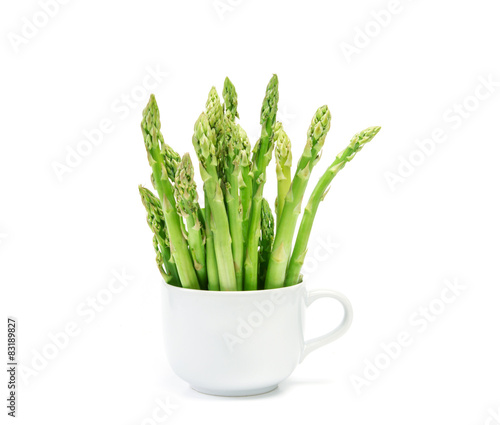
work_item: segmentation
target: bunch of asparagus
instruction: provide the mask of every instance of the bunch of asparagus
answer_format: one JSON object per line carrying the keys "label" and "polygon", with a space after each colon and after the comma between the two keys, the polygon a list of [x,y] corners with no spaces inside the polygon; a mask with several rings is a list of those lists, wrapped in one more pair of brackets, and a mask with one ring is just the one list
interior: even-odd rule
{"label": "bunch of asparagus", "polygon": [[[142,129],[149,163],[152,169],[151,183],[159,196],[142,186],[138,188],[147,213],[147,221],[152,231],[157,265],[164,279],[168,284],[196,289],[229,291],[267,289],[295,285],[301,281],[300,271],[305,259],[309,237],[319,204],[324,198],[334,177],[379,131],[381,127],[370,127],[354,136],[347,147],[335,159],[318,181],[304,210],[298,232],[294,243],[295,228],[301,212],[301,205],[313,167],[318,163],[331,121],[331,115],[327,106],[320,107],[313,116],[307,135],[307,142],[292,179],[292,162],[291,143],[280,122],[276,122],[278,99],[278,79],[274,74],[267,87],[261,111],[261,136],[252,150],[247,134],[238,122],[238,101],[235,87],[227,77],[224,83],[222,104],[215,88],[210,89],[205,109],[196,121],[192,141],[198,158],[203,187],[204,208],[200,206],[194,175],[194,168],[188,153],[181,158],[163,139],[158,107],[153,94],[143,112]],[[274,150],[276,159],[277,197],[275,204],[276,219],[263,194],[267,170]]]}

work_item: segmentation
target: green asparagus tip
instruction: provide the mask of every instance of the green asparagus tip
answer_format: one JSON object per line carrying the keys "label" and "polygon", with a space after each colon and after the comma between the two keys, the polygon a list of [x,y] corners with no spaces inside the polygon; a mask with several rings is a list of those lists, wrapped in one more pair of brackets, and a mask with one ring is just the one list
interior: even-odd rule
{"label": "green asparagus tip", "polygon": [[286,166],[291,167],[292,163],[291,148],[291,144],[290,140],[288,136],[284,130],[281,122],[276,122],[274,129],[274,137],[276,141],[276,146],[275,150],[276,154],[276,160],[281,169]]}
{"label": "green asparagus tip", "polygon": [[154,109],[158,109],[158,108],[155,96],[154,94],[151,94],[148,102],[144,110],[143,111],[143,117],[149,110]]}
{"label": "green asparagus tip", "polygon": [[215,148],[215,136],[210,126],[207,114],[203,112],[201,113],[194,126],[193,145],[195,149],[199,160],[205,168],[210,164],[214,165],[214,160],[216,163]]}
{"label": "green asparagus tip", "polygon": [[216,89],[215,86],[212,86],[209,92],[208,97],[206,104],[206,109],[208,110],[218,103],[220,103],[220,99],[219,97]]}
{"label": "green asparagus tip", "polygon": [[174,182],[177,169],[181,161],[181,156],[168,145],[164,143],[162,146],[161,151],[168,177],[172,182]]}
{"label": "green asparagus tip", "polygon": [[[241,139],[242,146],[242,150],[248,161],[250,159],[251,153],[251,144],[246,132],[245,131],[239,124],[237,125],[240,141]],[[247,163],[243,164],[243,163],[240,165],[248,165]]]}
{"label": "green asparagus tip", "polygon": [[206,106],[206,113],[209,125],[216,133],[216,137],[220,137],[222,133],[222,122],[224,113],[223,111],[223,107],[215,87],[212,87],[208,95]]}
{"label": "green asparagus tip", "polygon": [[194,179],[194,168],[190,157],[187,152],[182,158],[182,160],[177,170],[175,177],[175,195],[179,209],[182,215],[185,216],[189,214],[194,214],[197,212],[198,204],[198,196]]}
{"label": "green asparagus tip", "polygon": [[331,122],[331,114],[327,105],[318,108],[312,119],[311,124],[308,131],[308,138],[311,142],[312,147],[317,144],[321,146],[323,145],[327,134],[330,128]]}
{"label": "green asparagus tip", "polygon": [[147,202],[148,197],[149,199],[149,194],[151,193],[148,189],[141,185],[138,186],[138,187],[141,197],[141,201],[142,199],[143,203]]}
{"label": "green asparagus tip", "polygon": [[261,125],[265,123],[271,117],[275,116],[277,112],[277,107],[279,98],[278,85],[278,78],[276,74],[274,74],[268,84],[266,90],[266,94],[262,105],[261,114]]}
{"label": "green asparagus tip", "polygon": [[238,102],[237,98],[237,94],[234,86],[227,76],[224,81],[223,96],[226,107],[226,110],[231,119],[234,120],[235,117],[239,118],[239,115],[237,111]]}
{"label": "green asparagus tip", "polygon": [[148,216],[148,223],[151,229],[160,242],[166,244],[164,245],[169,246],[168,236],[165,231],[165,226],[161,204],[158,198],[149,190],[143,186],[139,184],[139,190],[142,202],[147,212]]}
{"label": "green asparagus tip", "polygon": [[142,127],[146,128],[148,121],[154,118],[154,123],[159,129],[161,125],[159,119],[159,109],[156,100],[155,95],[151,94],[150,98],[147,104],[142,113],[143,116]]}
{"label": "green asparagus tip", "polygon": [[148,189],[141,185],[138,186],[141,198],[143,204],[146,208],[149,211],[152,206],[156,206],[156,202],[155,199],[157,199]]}
{"label": "green asparagus tip", "polygon": [[356,147],[356,144],[360,148],[365,144],[372,140],[380,130],[382,128],[379,126],[373,126],[375,127],[370,127],[356,134],[352,139],[349,146],[351,149]]}

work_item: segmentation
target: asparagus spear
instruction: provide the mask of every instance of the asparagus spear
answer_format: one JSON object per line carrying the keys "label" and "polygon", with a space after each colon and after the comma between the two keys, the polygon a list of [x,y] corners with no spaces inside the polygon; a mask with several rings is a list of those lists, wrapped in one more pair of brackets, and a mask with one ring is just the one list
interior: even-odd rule
{"label": "asparagus spear", "polygon": [[[258,289],[258,250],[261,231],[261,215],[263,190],[265,182],[266,171],[259,176],[256,182],[257,188],[252,201],[252,206],[246,250],[244,285],[245,290],[254,290]],[[264,168],[268,165],[271,160],[274,147],[272,138],[265,157]],[[254,156],[258,155],[262,148],[261,144],[261,140],[259,140],[254,150]]]}
{"label": "asparagus spear", "polygon": [[347,147],[339,154],[320,179],[312,193],[304,212],[286,276],[285,286],[289,286],[297,284],[299,280],[300,271],[304,261],[307,251],[307,246],[315,216],[319,205],[328,192],[330,183],[340,170],[363,148],[365,144],[371,141],[379,131],[381,127],[369,127],[354,136]]}
{"label": "asparagus spear", "polygon": [[248,137],[244,129],[238,125],[239,136],[242,144],[240,166],[241,171],[239,184],[240,190],[242,213],[242,231],[245,249],[246,249],[246,245],[252,201],[253,189],[252,190],[253,184],[251,170],[251,163],[250,159],[251,147]]}
{"label": "asparagus spear", "polygon": [[273,75],[267,87],[261,110],[261,136],[254,148],[252,162],[252,171],[253,183],[252,181],[253,199],[251,205],[249,228],[247,236],[245,263],[245,290],[255,290],[258,286],[258,244],[261,228],[261,207],[262,203],[263,187],[266,181],[266,169],[272,157],[272,153],[274,146],[273,128],[276,121],[277,106],[279,97],[277,76]]}
{"label": "asparagus spear", "polygon": [[220,288],[225,291],[232,290],[237,290],[235,271],[231,246],[231,238],[229,228],[228,218],[226,212],[223,193],[219,181],[217,170],[219,163],[216,154],[216,137],[215,132],[210,125],[207,114],[202,113],[196,122],[194,127],[193,144],[200,162],[200,170],[202,178],[204,182],[204,189],[209,202],[209,206],[212,213],[214,242],[218,271]]}
{"label": "asparagus spear", "polygon": [[[253,193],[252,188],[251,161],[250,163],[251,144],[245,131],[239,124],[237,126],[240,145],[239,160],[240,166],[239,185],[241,201],[243,240],[243,245],[245,248],[248,232],[248,226]],[[235,122],[235,118],[239,116],[237,109],[238,102],[235,88],[231,81],[226,77],[224,84],[223,95],[225,106],[225,111],[226,115],[231,121]]]}
{"label": "asparagus spear", "polygon": [[170,180],[175,174],[176,165],[177,163],[171,150],[167,148],[160,130],[161,126],[158,107],[154,95],[151,95],[149,102],[143,112],[143,119],[141,125],[146,148],[148,155],[148,160],[153,172],[153,183],[159,195],[170,241],[170,247],[177,267],[180,280],[182,286],[188,288],[199,289],[199,285],[191,257],[188,250],[187,243],[182,233],[181,219],[176,210],[173,189]]}
{"label": "asparagus spear", "polygon": [[234,122],[235,118],[239,118],[239,115],[237,111],[238,100],[237,99],[237,94],[234,86],[227,76],[224,82],[223,93],[223,97],[225,104],[225,108],[226,114],[230,120]]}
{"label": "asparagus spear", "polygon": [[[211,87],[206,104],[206,113],[210,127],[214,132],[215,136],[215,140],[214,144],[215,148],[215,154],[217,158],[221,158],[224,154],[223,150],[224,148],[224,129],[223,125],[224,109],[215,87]],[[219,179],[223,179],[224,172],[221,161],[219,163],[217,169]]]}
{"label": "asparagus spear", "polygon": [[214,223],[208,199],[205,193],[205,206],[204,211],[205,217],[206,239],[206,257],[208,281],[208,289],[211,290],[219,291],[220,289],[217,266],[214,242],[212,230],[213,224]]}
{"label": "asparagus spear", "polygon": [[224,113],[223,107],[215,87],[212,87],[209,92],[207,101],[205,106],[206,108],[206,113],[207,117],[210,127],[215,131],[217,140],[221,138],[223,134],[222,121]]}
{"label": "asparagus spear", "polygon": [[185,218],[187,227],[187,237],[195,269],[201,289],[207,289],[207,285],[208,279],[207,275],[206,262],[204,232],[204,228],[199,218],[200,208],[198,202],[198,196],[194,179],[194,169],[189,154],[185,153],[175,175],[175,196],[180,214]]}
{"label": "asparagus spear", "polygon": [[170,267],[165,267],[165,261],[163,256],[160,250],[156,236],[154,234],[153,239],[153,245],[155,249],[156,255],[156,260],[157,266],[160,272],[166,283],[175,286],[181,287],[176,268],[175,263],[171,255],[167,262]]}
{"label": "asparagus spear", "polygon": [[163,142],[162,138],[161,154],[165,157],[165,161],[164,161],[168,178],[173,184],[175,181],[175,176],[179,165],[181,161],[180,155],[170,147],[170,146]]}
{"label": "asparagus spear", "polygon": [[261,210],[264,183],[261,176],[257,182],[257,190],[253,198],[252,207],[252,215],[249,224],[249,229],[246,250],[244,269],[244,290],[254,290],[258,289],[258,254],[259,240],[261,232],[261,217],[253,213],[254,210]]}
{"label": "asparagus spear", "polygon": [[143,186],[139,186],[139,190],[142,202],[147,212],[147,222],[154,235],[153,240],[153,245],[157,254],[156,259],[158,267],[166,282],[176,286],[180,286],[179,278],[175,264],[171,259],[171,254],[169,241],[160,201],[155,195]]}
{"label": "asparagus spear", "polygon": [[266,289],[283,287],[296,224],[300,212],[302,199],[312,170],[314,166],[319,160],[319,154],[322,148],[331,123],[331,115],[327,106],[323,106],[317,110],[312,120],[308,133],[307,143],[297,166],[297,169],[290,189],[285,199],[283,210],[277,227],[276,236],[268,267],[265,285]]}
{"label": "asparagus spear", "polygon": [[261,227],[262,225],[261,236],[259,246],[259,278],[258,289],[264,289],[265,278],[267,271],[267,267],[272,249],[274,238],[274,219],[272,211],[267,201],[263,198],[262,203],[262,210]]}
{"label": "asparagus spear", "polygon": [[163,257],[158,244],[158,239],[157,241],[156,235],[153,235],[153,246],[155,250],[156,256],[155,258],[158,269],[164,280],[167,284],[171,284],[172,282],[172,275],[167,272],[164,267]]}
{"label": "asparagus spear", "polygon": [[276,209],[277,223],[279,223],[283,208],[286,196],[291,186],[291,171],[292,161],[291,142],[287,135],[283,129],[282,123],[277,122],[274,129],[276,142],[275,154],[276,164],[276,170],[278,185],[277,189]]}
{"label": "asparagus spear", "polygon": [[[277,108],[279,96],[278,87],[278,77],[274,74],[268,84],[262,106],[261,111],[261,133],[259,149],[258,149],[253,166],[254,194],[257,190],[257,180],[265,171],[268,163],[267,158],[269,147],[272,143],[273,128],[276,121]],[[258,213],[260,217],[260,209]]]}
{"label": "asparagus spear", "polygon": [[242,214],[239,196],[239,183],[241,154],[242,146],[240,142],[238,127],[228,117],[224,117],[224,128],[225,134],[223,151],[225,156],[220,158],[224,172],[222,185],[225,198],[231,236],[233,257],[237,288],[238,291],[243,289],[243,260],[244,256],[242,224]]}

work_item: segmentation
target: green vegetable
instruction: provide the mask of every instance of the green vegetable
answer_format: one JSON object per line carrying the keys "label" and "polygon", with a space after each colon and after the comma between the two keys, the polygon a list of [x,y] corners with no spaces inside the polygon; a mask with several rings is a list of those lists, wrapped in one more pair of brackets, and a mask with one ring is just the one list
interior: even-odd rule
{"label": "green vegetable", "polygon": [[285,198],[291,186],[291,171],[292,161],[291,142],[287,135],[283,129],[282,123],[277,122],[274,129],[276,141],[275,155],[276,161],[276,172],[278,184],[278,193],[276,201],[276,210],[277,222],[279,223],[285,201]]}
{"label": "green vegetable", "polygon": [[242,230],[244,242],[244,247],[246,250],[246,243],[248,236],[249,223],[252,203],[253,189],[253,181],[251,169],[252,163],[250,159],[251,151],[251,144],[245,131],[242,127],[238,125],[239,134],[242,146],[240,154],[240,171],[241,171],[239,183],[240,189],[241,204],[242,212]]}
{"label": "green vegetable", "polygon": [[[253,197],[251,215],[247,243],[247,248],[245,260],[245,273],[244,290],[254,290],[258,289],[258,250],[261,231],[261,211],[266,174],[264,171],[255,182],[257,189]],[[263,164],[265,169],[271,160],[274,144],[269,144],[268,150],[264,156],[265,160]],[[254,153],[254,157],[258,155],[262,150],[261,143],[261,139],[257,144]]]}
{"label": "green vegetable", "polygon": [[[224,119],[224,110],[216,90],[215,87],[211,87],[206,104],[206,115],[210,128],[214,133],[214,139],[213,143],[215,150],[215,155],[216,159],[222,159],[224,146],[224,127],[223,123]],[[217,170],[219,178],[222,179],[225,171],[222,168],[222,161],[218,161]]]}
{"label": "green vegetable", "polygon": [[208,290],[220,290],[220,287],[218,273],[217,264],[213,234],[211,229],[214,225],[209,202],[205,193],[205,206],[204,210],[205,216],[206,240],[206,253],[207,257],[206,261],[207,265],[208,283]]}
{"label": "green vegetable", "polygon": [[277,106],[279,96],[278,89],[278,80],[276,75],[273,75],[267,87],[261,110],[261,137],[255,146],[253,151],[252,166],[252,176],[253,196],[250,214],[250,218],[246,244],[245,271],[245,290],[256,290],[258,287],[258,250],[261,228],[261,210],[263,191],[264,186],[266,182],[266,169],[271,160],[274,146],[273,128],[276,122]]}
{"label": "green vegetable", "polygon": [[267,271],[267,267],[271,253],[274,239],[274,217],[271,209],[267,201],[263,198],[262,202],[261,227],[262,225],[261,235],[259,243],[259,285],[258,289],[264,289],[264,284]]}
{"label": "green vegetable", "polygon": [[[312,170],[319,160],[326,136],[330,128],[331,116],[327,107],[323,106],[316,111],[307,134],[307,142],[292,179],[292,162],[291,143],[281,124],[276,122],[279,95],[277,75],[273,75],[267,86],[260,117],[261,133],[253,148],[247,134],[239,123],[238,98],[235,87],[227,77],[224,82],[222,104],[214,86],[209,92],[205,108],[195,123],[192,141],[198,160],[203,189],[204,208],[199,206],[194,167],[188,154],[181,158],[163,139],[158,108],[153,94],[143,112],[142,130],[149,163],[152,169],[151,182],[158,196],[140,185],[139,189],[142,202],[147,212],[147,221],[152,232],[158,270],[166,283],[186,288],[223,291],[270,289],[302,283],[301,268],[304,262],[314,218],[333,178],[379,131],[381,127],[371,127],[355,135],[346,149],[341,152],[319,180],[303,213],[299,229],[293,246],[295,230],[301,212],[302,202]],[[274,150],[276,157],[277,195],[275,204],[276,219],[264,195],[268,167]]]}
{"label": "green vegetable", "polygon": [[325,172],[318,182],[314,190],[304,211],[303,217],[300,225],[296,241],[286,276],[285,285],[290,286],[298,283],[300,273],[307,251],[307,245],[310,235],[314,219],[319,205],[328,192],[330,183],[337,174],[347,163],[353,159],[357,152],[361,150],[365,144],[372,140],[380,130],[380,127],[370,127],[354,136],[345,150],[339,153],[334,161]]}
{"label": "green vegetable", "polygon": [[238,100],[237,99],[237,94],[234,86],[227,76],[224,82],[223,94],[223,98],[225,103],[225,109],[226,113],[230,120],[234,122],[235,118],[239,118],[239,115],[237,111]]}
{"label": "green vegetable", "polygon": [[224,198],[217,171],[219,163],[216,153],[216,137],[215,132],[211,127],[208,120],[207,114],[202,113],[195,124],[193,139],[192,139],[200,164],[200,170],[201,176],[204,182],[204,188],[213,219],[212,232],[214,236],[214,243],[217,265],[220,289],[226,291],[237,290],[237,284],[231,245],[231,238],[229,228],[229,223],[224,202]]}
{"label": "green vegetable", "polygon": [[147,212],[147,222],[154,235],[153,238],[153,245],[155,249],[157,265],[166,282],[176,286],[180,286],[179,278],[176,267],[171,254],[169,241],[160,201],[153,193],[143,186],[139,186],[139,190],[142,202]]}
{"label": "green vegetable", "polygon": [[309,128],[307,142],[303,153],[299,161],[295,175],[293,179],[291,187],[286,196],[281,217],[278,224],[272,253],[269,262],[265,285],[266,289],[282,287],[284,284],[296,223],[301,210],[301,203],[313,168],[320,158],[320,153],[325,141],[326,136],[330,128],[331,116],[330,112],[327,106],[322,106],[316,112]]}
{"label": "green vegetable", "polygon": [[204,227],[200,218],[200,208],[198,202],[198,196],[194,179],[194,169],[189,154],[185,154],[175,173],[175,195],[178,209],[181,215],[185,219],[187,227],[187,238],[199,284],[202,289],[207,289],[208,283],[204,234]]}
{"label": "green vegetable", "polygon": [[242,213],[240,209],[239,186],[240,167],[242,146],[237,126],[226,116],[223,121],[224,135],[222,153],[221,157],[223,170],[222,183],[225,198],[230,230],[235,274],[236,278],[237,290],[243,290],[243,270],[244,244],[242,228]]}
{"label": "green vegetable", "polygon": [[257,191],[258,185],[257,181],[263,173],[265,182],[265,172],[269,161],[268,154],[270,146],[273,142],[272,138],[273,134],[273,130],[276,120],[277,108],[279,96],[278,87],[278,79],[276,75],[273,75],[267,87],[261,110],[261,116],[260,120],[261,126],[261,133],[260,142],[256,147],[257,149],[253,166],[254,193]]}
{"label": "green vegetable", "polygon": [[153,94],[143,114],[142,127],[143,136],[148,156],[149,163],[153,172],[152,176],[153,184],[159,195],[167,229],[170,241],[170,247],[178,272],[180,281],[183,287],[195,289],[200,288],[188,247],[182,232],[182,221],[177,212],[171,179],[175,176],[178,155],[174,155],[172,150],[165,143],[162,134],[158,107]]}

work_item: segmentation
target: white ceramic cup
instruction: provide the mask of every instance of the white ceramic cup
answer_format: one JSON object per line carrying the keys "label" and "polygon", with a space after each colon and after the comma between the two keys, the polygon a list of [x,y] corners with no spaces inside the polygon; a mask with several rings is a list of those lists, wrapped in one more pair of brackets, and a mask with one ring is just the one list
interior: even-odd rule
{"label": "white ceramic cup", "polygon": [[[163,314],[167,357],[174,372],[194,389],[205,394],[228,396],[256,395],[271,391],[290,375],[297,365],[312,351],[339,338],[348,330],[352,321],[352,308],[348,299],[340,293],[330,290],[317,290],[307,291],[302,283],[294,286],[269,290],[224,292],[188,289],[162,284]],[[305,309],[316,300],[325,297],[333,298],[343,305],[344,315],[341,323],[325,335],[306,341],[304,339]]]}

